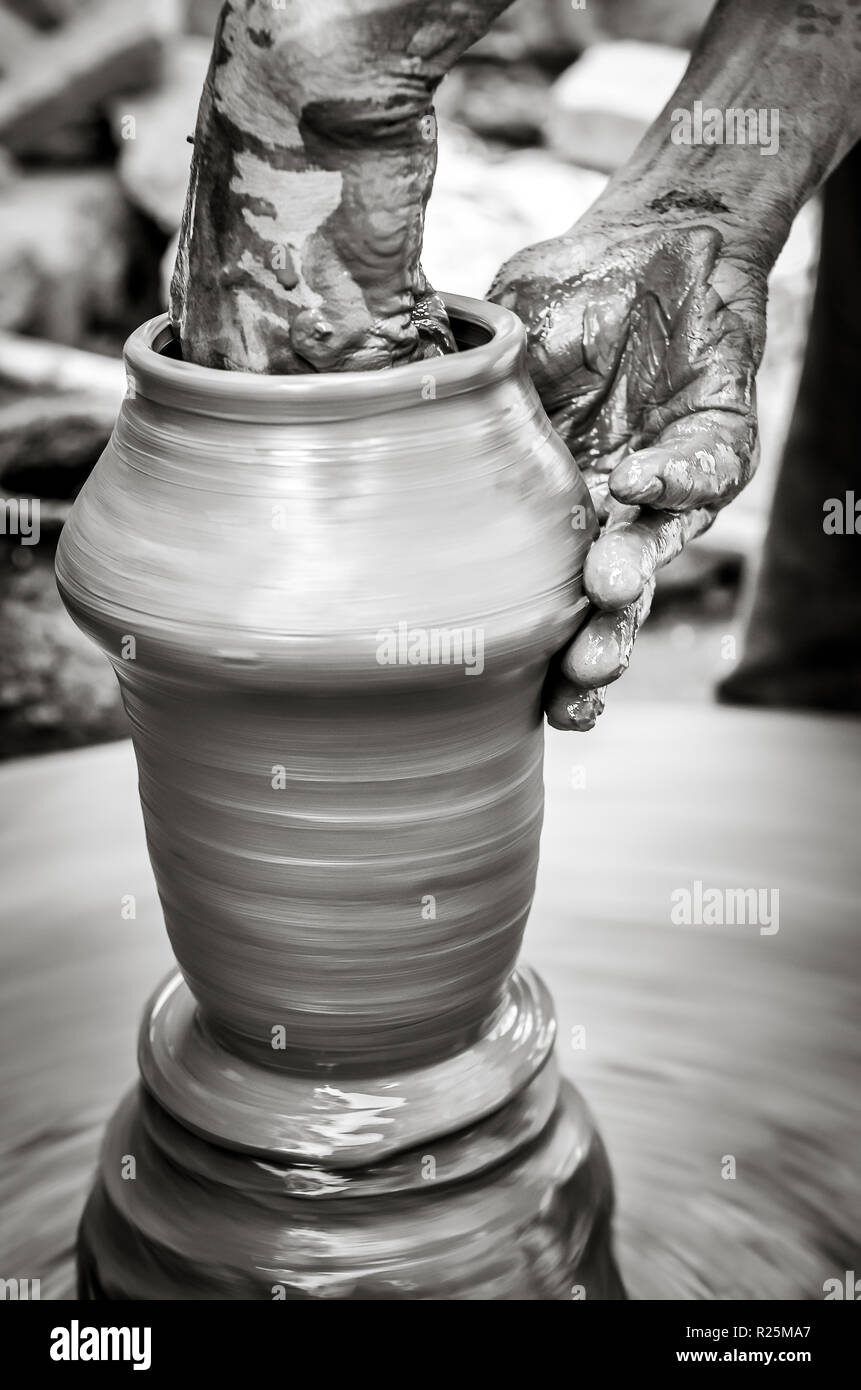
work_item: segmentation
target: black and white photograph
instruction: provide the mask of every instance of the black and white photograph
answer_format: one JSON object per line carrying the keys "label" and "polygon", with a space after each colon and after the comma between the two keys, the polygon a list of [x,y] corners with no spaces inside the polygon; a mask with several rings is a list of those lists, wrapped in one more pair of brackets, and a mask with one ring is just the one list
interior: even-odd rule
{"label": "black and white photograph", "polygon": [[[824,1365],[832,1335],[861,1287],[861,0],[0,0],[0,1303],[25,1364],[56,1376],[102,1361],[160,1376],[180,1365],[168,1348],[194,1302],[563,1301],[568,1336],[616,1340],[642,1372],[692,1362]],[[272,1336],[295,1335],[287,1312],[262,1316]]]}

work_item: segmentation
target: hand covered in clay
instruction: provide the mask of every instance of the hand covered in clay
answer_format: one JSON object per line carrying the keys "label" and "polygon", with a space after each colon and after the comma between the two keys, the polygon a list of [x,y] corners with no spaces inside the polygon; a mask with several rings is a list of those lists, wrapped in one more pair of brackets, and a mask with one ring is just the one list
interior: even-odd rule
{"label": "hand covered in clay", "polygon": [[420,264],[425,209],[436,166],[437,133],[432,101],[440,79],[510,0],[279,0],[225,0],[216,28],[212,60],[198,111],[190,181],[171,290],[171,316],[186,360],[214,368],[271,373],[292,373],[382,369],[455,349],[444,306],[427,281]]}
{"label": "hand covered in clay", "polygon": [[742,237],[718,220],[668,209],[621,211],[599,203],[565,235],[526,249],[501,267],[489,296],[519,314],[527,328],[529,368],[549,416],[585,475],[602,528],[587,556],[583,581],[595,609],[551,671],[545,698],[549,721],[556,728],[588,730],[603,709],[605,687],[627,668],[636,634],[650,607],[657,570],[710,525],[716,515],[746,484],[755,468],[757,431],[754,380],[765,340],[766,273]]}

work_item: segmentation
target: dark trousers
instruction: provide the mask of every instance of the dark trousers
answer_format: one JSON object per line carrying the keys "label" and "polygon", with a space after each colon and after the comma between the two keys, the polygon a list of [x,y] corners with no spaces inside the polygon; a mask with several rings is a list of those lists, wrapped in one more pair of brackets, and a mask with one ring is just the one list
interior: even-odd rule
{"label": "dark trousers", "polygon": [[[832,174],[825,187],[821,256],[809,335],[799,392],[779,476],[741,662],[719,689],[720,699],[736,703],[861,711],[861,506],[855,535],[851,492],[861,504],[861,143]],[[839,514],[830,503],[836,500],[843,506],[844,534],[829,534],[824,527],[827,513]]]}

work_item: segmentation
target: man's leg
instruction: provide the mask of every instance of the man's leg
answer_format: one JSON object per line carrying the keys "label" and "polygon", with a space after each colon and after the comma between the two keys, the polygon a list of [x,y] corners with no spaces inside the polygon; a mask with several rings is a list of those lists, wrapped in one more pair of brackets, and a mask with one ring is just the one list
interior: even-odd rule
{"label": "man's leg", "polygon": [[[846,494],[854,492],[861,503],[861,225],[861,148],[858,144],[826,182],[820,266],[802,378],[776,490],[742,661],[718,689],[721,700],[737,703],[843,710],[861,710],[861,514],[858,535],[849,532],[855,509],[846,506]],[[839,499],[844,507],[846,534],[828,534],[823,527],[827,499]]]}

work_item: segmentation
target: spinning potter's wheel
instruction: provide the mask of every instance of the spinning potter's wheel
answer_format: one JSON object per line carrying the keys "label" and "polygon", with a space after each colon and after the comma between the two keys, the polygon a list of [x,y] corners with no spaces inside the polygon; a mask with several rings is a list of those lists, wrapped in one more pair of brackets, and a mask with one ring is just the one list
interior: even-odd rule
{"label": "spinning potter's wheel", "polygon": [[[856,850],[858,727],[851,721],[721,709],[634,707],[623,702],[586,739],[550,735],[546,773],[549,790],[538,890],[523,953],[554,991],[559,1024],[558,1061],[596,1114],[613,1166],[617,1192],[617,1254],[629,1293],[634,1299],[821,1298],[823,1281],[861,1265],[852,1214],[861,1208],[858,1168],[858,898],[861,880]],[[10,765],[0,771],[5,879],[0,928],[3,1110],[2,1265],[10,1276],[41,1278],[43,1299],[73,1292],[73,1241],[107,1117],[134,1078],[137,1022],[148,994],[171,965],[144,843],[131,749],[123,744]],[[777,888],[780,893],[780,930],[768,937],[751,927],[681,927],[670,922],[671,893],[696,881],[720,886]],[[729,1155],[735,1158],[735,1179],[720,1176]],[[122,916],[126,895],[134,895],[135,918]]]}
{"label": "spinning potter's wheel", "polygon": [[[562,1068],[571,1027],[586,1026],[586,1049],[568,1052],[568,1069],[596,1110],[613,1165],[619,1209],[617,1240],[623,1276],[633,1299],[821,1299],[823,1280],[859,1266],[859,1036],[859,868],[856,850],[861,749],[857,721],[712,708],[627,707],[578,744],[551,734],[551,809],[541,850],[549,871],[540,877],[530,951],[556,991]],[[699,879],[706,886],[779,889],[779,931],[769,937],[753,926],[672,926],[671,895]],[[729,1155],[735,1157],[735,1179],[721,1177]],[[585,788],[569,791],[572,764]]]}

